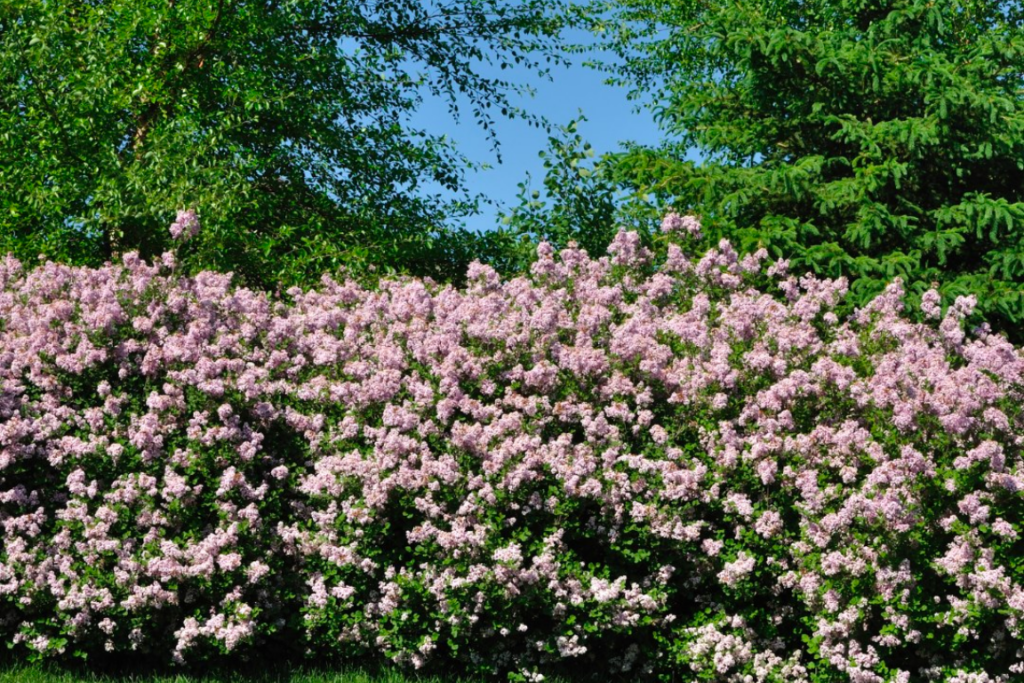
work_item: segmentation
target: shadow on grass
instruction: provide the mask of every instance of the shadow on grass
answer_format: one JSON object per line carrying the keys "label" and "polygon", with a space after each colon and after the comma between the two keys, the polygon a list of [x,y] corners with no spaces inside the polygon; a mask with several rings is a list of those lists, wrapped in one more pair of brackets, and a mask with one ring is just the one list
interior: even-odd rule
{"label": "shadow on grass", "polygon": [[76,664],[30,664],[5,657],[0,662],[0,683],[474,683],[471,679],[400,672],[394,668],[368,663],[346,663],[306,665],[293,665],[281,662],[241,662],[231,666],[223,665],[190,668],[186,671],[165,666],[155,666],[146,660]]}

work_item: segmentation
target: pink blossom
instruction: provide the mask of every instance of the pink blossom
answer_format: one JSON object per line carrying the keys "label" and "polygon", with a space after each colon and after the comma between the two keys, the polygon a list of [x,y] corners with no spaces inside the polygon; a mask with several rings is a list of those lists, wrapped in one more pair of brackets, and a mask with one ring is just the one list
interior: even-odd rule
{"label": "pink blossom", "polygon": [[178,211],[176,219],[170,226],[170,233],[174,239],[186,240],[197,235],[200,227],[198,217],[195,211],[191,209]]}

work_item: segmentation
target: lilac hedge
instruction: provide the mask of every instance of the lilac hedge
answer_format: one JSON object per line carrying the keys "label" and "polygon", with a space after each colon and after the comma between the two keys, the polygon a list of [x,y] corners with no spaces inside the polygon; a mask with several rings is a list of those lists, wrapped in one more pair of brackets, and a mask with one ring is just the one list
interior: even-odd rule
{"label": "lilac hedge", "polygon": [[[900,283],[845,321],[834,314],[847,283],[787,275],[782,261],[762,271],[763,253],[740,259],[727,243],[693,261],[684,248],[699,224],[675,215],[666,218],[656,259],[623,231],[603,259],[541,245],[529,276],[503,281],[489,267],[473,265],[464,291],[414,279],[384,279],[373,289],[325,278],[321,289],[273,296],[233,287],[229,275],[180,275],[170,254],[151,266],[129,255],[122,265],[87,270],[48,263],[29,270],[10,258],[0,266],[0,637],[36,658],[135,652],[181,663],[256,653],[291,643],[308,656],[384,657],[416,668],[441,661],[534,682],[553,673],[589,671],[678,681],[803,682],[1011,681],[1024,674],[1024,606],[1022,353],[999,336],[962,330],[973,301],[960,299],[942,314],[935,292],[924,296],[925,325],[904,316]],[[768,277],[776,297],[750,286]]]}

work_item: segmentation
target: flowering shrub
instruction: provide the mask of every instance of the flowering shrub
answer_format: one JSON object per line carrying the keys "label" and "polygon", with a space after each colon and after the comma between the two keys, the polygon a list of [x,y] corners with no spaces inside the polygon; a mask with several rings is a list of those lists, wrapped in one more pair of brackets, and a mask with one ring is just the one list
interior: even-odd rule
{"label": "flowering shrub", "polygon": [[172,223],[169,229],[171,236],[176,240],[185,241],[195,236],[199,233],[200,227],[198,217],[194,209],[178,210],[175,222]]}
{"label": "flowering shrub", "polygon": [[630,672],[630,676],[741,682],[1007,681],[1024,671],[1021,415],[1023,355],[1000,336],[961,330],[973,302],[961,298],[943,314],[935,295],[924,297],[931,326],[904,320],[899,282],[847,321],[832,313],[847,283],[786,275],[784,261],[766,269],[781,297],[750,288],[764,254],[740,258],[727,243],[693,261],[682,249],[700,225],[677,217],[666,221],[658,260],[640,246],[637,234],[619,232],[604,259],[541,245],[530,275],[503,282],[490,267],[473,265],[464,291],[414,279],[383,280],[375,291],[325,278],[319,291],[290,290],[285,300],[233,287],[227,275],[179,276],[171,254],[150,266],[129,255],[122,265],[87,270],[48,263],[28,272],[12,258],[0,265],[0,637],[39,657],[133,650],[184,663],[290,640],[310,654],[379,655],[416,668],[439,660],[528,680],[565,671]]}

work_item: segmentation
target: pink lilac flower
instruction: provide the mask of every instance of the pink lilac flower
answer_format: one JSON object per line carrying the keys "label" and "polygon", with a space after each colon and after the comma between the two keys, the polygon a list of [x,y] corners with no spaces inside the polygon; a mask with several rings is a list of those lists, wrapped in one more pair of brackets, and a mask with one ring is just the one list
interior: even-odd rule
{"label": "pink lilac flower", "polygon": [[198,217],[195,211],[191,209],[178,211],[176,219],[170,226],[170,233],[174,239],[186,240],[196,236],[200,227]]}
{"label": "pink lilac flower", "polygon": [[[959,299],[941,319],[912,323],[899,281],[853,315],[839,315],[849,283],[789,272],[785,261],[764,267],[766,253],[740,254],[727,240],[702,255],[687,251],[700,227],[694,217],[669,216],[651,251],[636,234],[620,232],[604,257],[542,244],[530,272],[509,279],[475,263],[463,288],[412,278],[382,278],[375,287],[324,277],[316,288],[273,295],[236,287],[226,274],[177,272],[173,256],[147,263],[134,254],[96,270],[45,263],[28,270],[9,257],[0,264],[0,628],[16,648],[54,657],[59,643],[117,654],[134,651],[184,663],[286,637],[313,653],[344,651],[419,668],[448,657],[496,674],[553,672],[561,661],[649,676],[808,683],[812,669],[859,681],[901,681],[912,675],[1000,676],[1024,640],[1024,581],[1011,561],[1021,522],[1024,353],[988,329],[963,329],[974,302]],[[977,653],[969,668],[946,646],[952,637]],[[763,276],[776,284],[779,299],[753,287]],[[178,238],[198,230],[197,220],[181,216]],[[936,316],[937,295],[925,294],[922,312]],[[657,642],[678,643],[671,657],[658,657]],[[748,597],[771,613],[744,611]]]}

